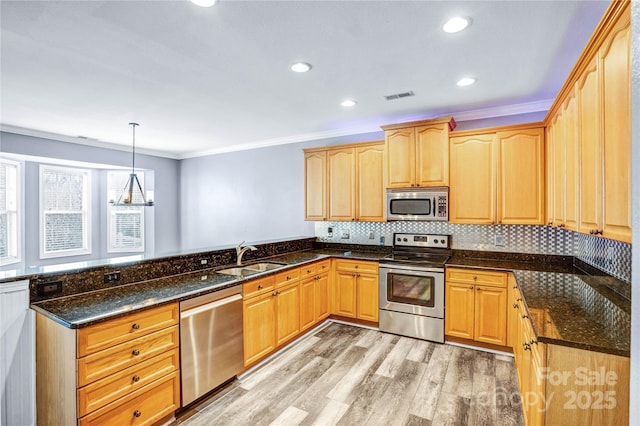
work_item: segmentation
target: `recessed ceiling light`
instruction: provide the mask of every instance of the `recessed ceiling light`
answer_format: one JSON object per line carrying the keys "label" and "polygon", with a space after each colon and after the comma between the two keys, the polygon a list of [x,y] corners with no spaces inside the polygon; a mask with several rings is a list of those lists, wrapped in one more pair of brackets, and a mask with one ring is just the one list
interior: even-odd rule
{"label": "recessed ceiling light", "polygon": [[476,81],[476,79],[475,78],[465,77],[457,81],[456,85],[462,87],[471,85],[475,83]]}
{"label": "recessed ceiling light", "polygon": [[216,2],[216,0],[191,0],[191,2],[199,6],[204,7],[209,7],[213,6]]}
{"label": "recessed ceiling light", "polygon": [[470,21],[469,19],[460,17],[453,17],[446,22],[442,28],[444,32],[450,33],[454,33],[459,32],[465,29],[469,25]]}
{"label": "recessed ceiling light", "polygon": [[308,63],[303,62],[299,62],[292,65],[291,66],[291,70],[295,72],[302,73],[307,72],[313,67]]}
{"label": "recessed ceiling light", "polygon": [[354,100],[343,100],[340,105],[344,107],[351,107],[356,105],[358,103]]}

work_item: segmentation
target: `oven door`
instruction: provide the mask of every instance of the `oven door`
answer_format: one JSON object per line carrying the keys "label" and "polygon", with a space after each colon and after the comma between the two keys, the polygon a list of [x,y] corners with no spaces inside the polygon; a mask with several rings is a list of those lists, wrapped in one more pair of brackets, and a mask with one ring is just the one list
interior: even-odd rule
{"label": "oven door", "polygon": [[380,309],[439,318],[444,318],[444,272],[425,269],[421,270],[417,267],[381,265],[379,270],[380,298]]}

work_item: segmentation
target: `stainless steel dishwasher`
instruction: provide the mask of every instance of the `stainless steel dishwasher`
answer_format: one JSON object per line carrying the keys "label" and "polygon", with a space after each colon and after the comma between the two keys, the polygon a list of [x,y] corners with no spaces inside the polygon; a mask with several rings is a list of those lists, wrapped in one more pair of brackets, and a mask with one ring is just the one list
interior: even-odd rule
{"label": "stainless steel dishwasher", "polygon": [[242,285],[229,288],[180,302],[180,344],[182,399],[182,407],[186,406],[203,395],[237,375],[244,368],[243,351]]}

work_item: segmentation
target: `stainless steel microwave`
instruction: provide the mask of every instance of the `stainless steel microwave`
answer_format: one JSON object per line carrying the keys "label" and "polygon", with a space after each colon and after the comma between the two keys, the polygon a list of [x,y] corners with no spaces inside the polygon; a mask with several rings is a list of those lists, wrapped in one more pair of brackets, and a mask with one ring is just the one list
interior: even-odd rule
{"label": "stainless steel microwave", "polygon": [[432,188],[417,188],[395,189],[387,189],[386,196],[386,202],[387,208],[386,214],[387,220],[424,221],[448,221],[448,187],[434,187]]}

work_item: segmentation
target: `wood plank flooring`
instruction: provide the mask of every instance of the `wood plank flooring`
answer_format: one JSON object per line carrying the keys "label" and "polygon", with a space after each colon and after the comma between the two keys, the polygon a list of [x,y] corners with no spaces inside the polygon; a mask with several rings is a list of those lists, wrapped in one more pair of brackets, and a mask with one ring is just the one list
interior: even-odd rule
{"label": "wood plank flooring", "polygon": [[260,368],[239,379],[217,394],[181,415],[173,424],[184,426],[217,425],[281,425],[285,426],[304,425],[524,425],[515,370],[512,358],[470,349],[434,343],[331,322],[328,326],[303,339]]}

